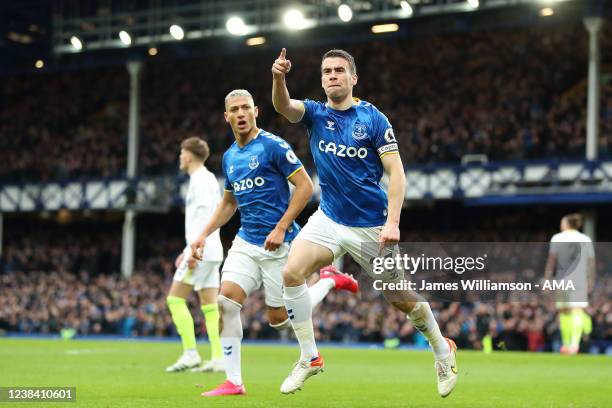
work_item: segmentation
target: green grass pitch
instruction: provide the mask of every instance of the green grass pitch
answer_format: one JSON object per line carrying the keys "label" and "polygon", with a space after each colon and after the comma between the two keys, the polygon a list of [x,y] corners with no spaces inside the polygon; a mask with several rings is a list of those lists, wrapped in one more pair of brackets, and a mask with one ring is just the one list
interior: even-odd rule
{"label": "green grass pitch", "polygon": [[[612,361],[611,357],[586,355],[574,356],[506,352],[486,355],[480,352],[460,350],[458,355],[459,381],[455,391],[445,400],[437,395],[432,355],[424,351],[362,349],[320,348],[327,364],[325,372],[308,380],[304,390],[289,396],[281,395],[278,388],[298,355],[298,347],[248,345],[243,347],[243,374],[248,393],[247,397],[202,398],[199,394],[225,380],[223,374],[193,373],[189,372],[170,374],[164,373],[164,368],[175,361],[180,351],[180,343],[121,341],[10,339],[0,339],[0,386],[76,386],[77,403],[0,403],[0,407],[134,407],[414,407],[612,407]],[[202,356],[209,354],[207,346],[199,346]]]}

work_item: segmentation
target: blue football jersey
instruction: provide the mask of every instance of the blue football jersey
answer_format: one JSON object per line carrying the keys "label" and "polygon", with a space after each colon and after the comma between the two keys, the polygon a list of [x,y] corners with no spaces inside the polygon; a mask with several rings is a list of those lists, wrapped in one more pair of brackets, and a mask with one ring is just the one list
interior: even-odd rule
{"label": "blue football jersey", "polygon": [[[241,149],[236,142],[224,153],[222,166],[225,182],[225,190],[232,192],[237,202],[241,220],[241,226],[238,234],[241,238],[254,245],[263,246],[267,236],[272,231],[284,214],[288,207],[290,196],[290,191],[287,179],[300,170],[303,166],[288,143],[281,138],[261,129],[257,136]],[[300,230],[295,220],[287,230],[285,237],[286,242],[292,241]]]}
{"label": "blue football jersey", "polygon": [[387,195],[380,183],[384,170],[380,159],[385,155],[398,152],[398,145],[389,120],[373,105],[364,101],[359,101],[346,111],[334,110],[320,101],[304,100],[305,112],[302,122],[307,128],[310,139],[310,145],[317,171],[321,192],[320,208],[326,215],[339,224],[356,227],[382,226],[386,221],[387,211]]}

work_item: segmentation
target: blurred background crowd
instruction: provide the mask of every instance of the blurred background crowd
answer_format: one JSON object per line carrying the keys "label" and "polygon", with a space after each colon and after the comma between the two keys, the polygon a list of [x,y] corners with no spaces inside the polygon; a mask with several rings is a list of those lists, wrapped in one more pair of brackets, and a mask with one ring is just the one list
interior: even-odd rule
{"label": "blurred background crowd", "polygon": [[[506,24],[499,20],[479,25],[477,29],[436,27],[420,31],[416,20],[411,35],[357,38],[344,42],[286,45],[293,68],[287,79],[292,97],[321,100],[325,97],[320,86],[320,57],[331,46],[345,48],[356,57],[359,80],[353,94],[376,105],[393,123],[405,167],[462,162],[470,154],[489,161],[585,158],[588,34],[580,20],[530,24]],[[0,333],[55,334],[68,330],[79,335],[104,334],[124,336],[167,337],[176,335],[165,299],[174,271],[174,260],[183,248],[183,214],[175,207],[170,214],[138,215],[136,272],[129,280],[120,277],[122,212],[84,211],[3,215],[5,233],[0,256]],[[125,177],[130,77],[123,63],[92,68],[51,70],[4,77],[0,84],[0,185],[27,182],[71,181]],[[197,57],[147,59],[141,78],[139,176],[177,176],[180,140],[193,135],[203,136],[211,146],[208,168],[219,175],[222,154],[235,140],[223,118],[225,95],[234,88],[248,88],[259,107],[258,125],[287,139],[310,172],[314,168],[304,127],[290,124],[274,112],[271,102],[271,65],[280,50],[264,47]],[[401,221],[403,242],[547,242],[557,230],[561,215],[577,210],[564,205],[471,208],[458,202],[408,202]],[[483,338],[490,338],[497,349],[544,351],[559,349],[559,329],[553,300],[533,299],[520,302],[473,303],[431,302],[442,331],[464,348],[483,349]],[[332,291],[313,316],[318,340],[425,347],[426,342],[403,314],[388,305],[365,277],[360,277],[362,291],[356,296]],[[599,278],[587,310],[592,317],[593,329],[583,343],[585,351],[612,353],[612,283],[606,274]],[[601,34],[602,78],[600,100],[599,158],[609,158],[612,151],[612,23],[608,18]],[[287,339],[266,324],[262,292],[255,293],[242,310],[246,339]],[[612,243],[610,203],[599,204],[597,241]],[[238,226],[236,217],[221,233],[227,251]],[[190,302],[198,332],[205,330],[195,295]],[[360,275],[359,268],[347,258],[343,271]],[[311,205],[299,219],[301,225],[314,209]],[[612,271],[612,265],[601,265],[603,271]]]}
{"label": "blurred background crowd", "polygon": [[[120,276],[120,225],[111,223],[98,224],[84,223],[71,226],[69,235],[61,235],[62,227],[49,223],[42,229],[35,223],[23,222],[21,230],[5,247],[0,267],[0,331],[28,334],[57,334],[66,329],[73,329],[77,335],[102,334],[106,335],[164,337],[177,335],[164,301],[174,273],[174,260],[184,245],[180,232],[181,224],[180,214],[175,214],[172,222],[155,227],[143,219],[138,240],[136,273],[128,280]],[[484,336],[490,336],[495,347],[500,349],[542,351],[557,349],[559,341],[559,330],[553,298],[543,302],[540,296],[529,300],[474,303],[433,301],[432,305],[443,332],[454,339],[460,347],[481,349]],[[375,343],[396,346],[426,346],[426,341],[402,313],[389,306],[356,264],[346,257],[343,269],[360,279],[361,291],[357,295],[332,291],[324,300],[314,315],[317,339],[348,343]],[[424,219],[402,230],[403,241],[439,241],[442,233],[452,240],[490,241],[543,241],[556,230],[544,227],[555,216],[542,214],[542,222],[525,224],[531,217],[514,213],[489,217],[491,220],[471,230],[455,220],[444,233],[439,226],[432,227],[432,219]],[[605,273],[599,276],[587,310],[592,317],[593,328],[583,345],[584,351],[603,352],[612,348],[612,282]],[[280,334],[266,323],[263,292],[259,291],[249,298],[243,310],[244,336],[248,339],[287,339],[288,333]],[[198,333],[206,329],[194,295],[189,301]],[[526,225],[518,235],[504,228],[513,225]],[[229,248],[231,234],[224,234],[224,247]],[[610,270],[610,265],[602,265],[602,258],[598,270]]]}
{"label": "blurred background crowd", "polygon": [[[467,154],[483,154],[490,160],[512,160],[584,157],[586,112],[586,75],[588,56],[588,36],[582,23],[576,23],[513,27],[364,41],[345,45],[356,58],[359,80],[354,95],[374,104],[389,117],[399,141],[405,166],[423,163],[457,163]],[[0,113],[0,182],[10,182],[91,177],[120,177],[125,175],[129,75],[124,66],[17,77],[0,83],[0,99],[9,102]],[[290,124],[274,112],[270,99],[271,79],[270,68],[278,50],[264,50],[225,55],[221,58],[191,59],[147,64],[142,80],[139,170],[141,175],[177,174],[178,143],[187,136],[202,135],[211,145],[212,154],[208,164],[213,171],[219,171],[222,153],[234,141],[223,118],[223,100],[228,91],[237,88],[249,88],[260,108],[259,126],[288,139],[303,162],[312,165],[307,138],[302,127]],[[329,47],[289,47],[288,56],[294,66],[287,83],[293,97],[322,99],[324,95],[320,86],[320,57]],[[612,83],[605,69],[612,60],[612,25],[606,24],[601,36],[603,74],[599,144],[600,157],[608,157],[612,135]]]}

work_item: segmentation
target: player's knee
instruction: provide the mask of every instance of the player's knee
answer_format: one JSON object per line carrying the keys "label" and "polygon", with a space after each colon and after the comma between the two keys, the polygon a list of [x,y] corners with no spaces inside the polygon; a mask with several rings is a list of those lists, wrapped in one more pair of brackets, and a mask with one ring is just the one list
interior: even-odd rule
{"label": "player's knee", "polygon": [[219,307],[221,316],[232,314],[240,313],[242,306],[240,303],[221,294],[217,296],[217,300]]}
{"label": "player's knee", "polygon": [[289,319],[285,308],[281,307],[279,308],[272,308],[267,310],[267,316],[270,326],[276,328],[274,329],[282,330],[282,325],[289,322],[288,319]]}
{"label": "player's knee", "polygon": [[283,331],[287,329],[291,326],[290,320],[284,307],[277,309],[268,311],[268,318],[270,327],[271,327],[279,331]]}
{"label": "player's knee", "polygon": [[305,278],[300,270],[292,265],[287,264],[283,269],[282,276],[283,274],[283,282],[285,286],[295,286],[299,285],[303,283]]}
{"label": "player's knee", "polygon": [[220,310],[220,333],[222,337],[235,337],[242,338],[242,324],[240,318],[240,313],[242,306],[241,304],[220,294],[218,297],[218,302]]}

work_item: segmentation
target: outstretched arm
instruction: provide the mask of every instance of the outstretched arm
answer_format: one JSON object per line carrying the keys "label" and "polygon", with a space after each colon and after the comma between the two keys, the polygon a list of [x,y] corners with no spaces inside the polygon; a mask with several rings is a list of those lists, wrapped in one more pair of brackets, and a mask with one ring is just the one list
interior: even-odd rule
{"label": "outstretched arm", "polygon": [[285,77],[291,68],[291,64],[290,60],[286,59],[286,50],[284,47],[279,56],[275,61],[272,67],[273,80],[272,93],[272,99],[273,105],[276,111],[288,119],[291,123],[296,123],[300,121],[304,115],[305,109],[303,102],[299,100],[291,99],[286,84]]}

